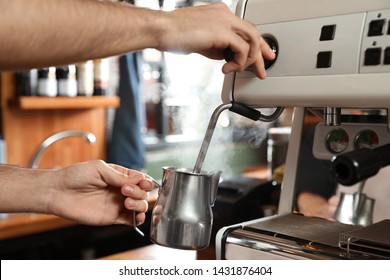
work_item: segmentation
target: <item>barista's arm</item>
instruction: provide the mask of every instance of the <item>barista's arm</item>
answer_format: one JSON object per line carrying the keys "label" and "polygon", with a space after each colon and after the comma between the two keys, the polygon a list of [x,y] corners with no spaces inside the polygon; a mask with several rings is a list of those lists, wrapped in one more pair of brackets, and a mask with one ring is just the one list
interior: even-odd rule
{"label": "barista's arm", "polygon": [[0,70],[12,70],[28,68],[36,68],[53,65],[67,64],[90,59],[115,55],[146,48],[153,48],[166,51],[192,52],[199,53],[213,59],[221,59],[224,48],[230,47],[236,54],[233,61],[227,63],[222,67],[225,73],[236,70],[241,71],[250,65],[254,65],[255,72],[260,78],[265,78],[264,64],[262,54],[269,59],[273,59],[274,55],[255,27],[235,16],[226,5],[221,3],[180,9],[170,12],[158,11],[137,7],[124,3],[90,0],[65,0],[61,1],[39,0],[0,0]]}
{"label": "barista's arm", "polygon": [[132,224],[132,211],[138,212],[137,219],[138,223],[143,223],[148,206],[146,201],[147,193],[154,185],[143,173],[115,165],[110,165],[97,160],[78,164],[55,170],[37,169],[31,169],[5,165],[0,165],[0,212],[28,212],[53,214],[85,224],[104,225],[116,223]]}

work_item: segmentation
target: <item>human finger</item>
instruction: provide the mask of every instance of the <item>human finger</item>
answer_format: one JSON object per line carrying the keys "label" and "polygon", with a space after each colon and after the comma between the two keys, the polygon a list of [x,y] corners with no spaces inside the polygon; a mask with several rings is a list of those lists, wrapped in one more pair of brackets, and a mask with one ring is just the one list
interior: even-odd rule
{"label": "human finger", "polygon": [[265,68],[265,65],[264,60],[261,54],[259,52],[258,57],[252,65],[252,70],[257,77],[261,79],[265,79],[267,75]]}
{"label": "human finger", "polygon": [[143,224],[146,218],[146,216],[144,212],[139,212],[141,213],[137,213],[136,216],[136,220],[137,224],[134,226],[137,226]]}
{"label": "human finger", "polygon": [[261,36],[260,39],[260,45],[261,53],[264,58],[268,60],[274,60],[276,57],[276,49],[271,48],[271,47],[264,38],[264,37]]}
{"label": "human finger", "polygon": [[248,60],[250,60],[250,53],[251,46],[246,41],[241,38],[238,40],[233,44],[230,45],[230,47],[235,54],[234,57],[233,61],[238,67],[239,68],[235,70],[240,72],[245,70],[246,67],[249,66],[250,61],[248,63]]}
{"label": "human finger", "polygon": [[328,199],[328,203],[331,205],[336,206],[338,205],[340,200],[339,196],[335,195],[334,195]]}
{"label": "human finger", "polygon": [[128,197],[127,197],[124,202],[124,205],[127,210],[132,210],[138,212],[146,212],[148,209],[148,204],[146,200],[136,200],[132,198]]}
{"label": "human finger", "polygon": [[121,194],[127,197],[131,197],[132,199],[136,199],[141,200],[146,199],[147,195],[147,192],[139,187],[140,186],[132,185],[126,185],[122,187],[121,188]]}
{"label": "human finger", "polygon": [[119,173],[129,177],[132,178],[145,178],[145,174],[143,172],[127,168],[116,164],[111,164],[111,163],[107,165],[109,166]]}
{"label": "human finger", "polygon": [[[265,79],[267,74],[266,75],[265,63],[264,59],[271,60],[275,59],[276,55],[274,51],[262,37],[260,37],[260,48],[255,47],[251,48],[250,52],[248,53],[248,57],[245,64],[245,69],[252,65],[252,69],[256,76],[262,79]],[[236,54],[234,53],[232,49],[228,48],[224,50],[224,57],[226,61],[231,62],[224,65],[223,70],[225,74],[233,71],[237,71],[239,67],[238,65],[235,65],[233,60]]]}
{"label": "human finger", "polygon": [[108,164],[103,161],[97,161],[96,167],[98,171],[101,175],[101,177],[108,185],[116,187],[121,187],[127,184],[138,184],[141,180],[145,179],[145,175],[141,172],[123,167],[118,165],[112,164]]}
{"label": "human finger", "polygon": [[136,225],[133,224],[133,211],[124,211],[120,213],[116,221],[117,224],[123,224],[133,226],[137,226],[142,224],[145,222],[146,216],[144,212],[136,213]]}
{"label": "human finger", "polygon": [[160,221],[161,216],[163,209],[164,208],[160,205],[156,205],[153,210],[152,215],[152,222],[156,224],[157,223]]}
{"label": "human finger", "polygon": [[234,35],[235,39],[231,41],[230,45],[224,50],[224,57],[226,61],[225,65],[223,66],[222,70],[225,74],[234,71],[239,71],[239,72],[243,71],[248,64],[247,59],[248,61],[248,55],[250,48],[249,44],[242,38],[238,35]]}
{"label": "human finger", "polygon": [[267,42],[265,41],[263,37],[261,37],[260,40],[260,50],[257,54],[257,57],[255,61],[252,66],[252,69],[256,76],[260,78],[261,79],[265,79],[267,76],[265,65],[265,60],[274,60],[276,56],[275,50],[271,48]]}
{"label": "human finger", "polygon": [[139,182],[138,186],[143,190],[148,191],[150,191],[156,187],[155,181],[154,183],[153,180],[146,178],[148,179],[145,179]]}
{"label": "human finger", "polygon": [[[243,56],[244,63],[239,71],[242,71],[257,61],[260,54],[261,59],[261,37],[259,32],[255,26],[251,23],[245,20],[240,20],[236,27],[236,33],[237,37],[235,41],[241,44],[237,46],[239,47],[245,46],[245,49],[242,48],[241,51],[245,51],[243,52],[244,58]],[[233,47],[235,45],[232,45],[232,51],[236,52]]]}
{"label": "human finger", "polygon": [[235,71],[241,72],[242,71],[246,69],[250,66],[251,66],[251,71],[253,71],[255,75],[261,79],[265,79],[266,77],[266,72],[264,64],[264,60],[260,52],[258,52],[257,58],[256,58],[253,63],[252,60],[246,61],[243,67],[237,64],[236,61],[231,61],[224,64],[222,68],[222,72],[225,74]]}

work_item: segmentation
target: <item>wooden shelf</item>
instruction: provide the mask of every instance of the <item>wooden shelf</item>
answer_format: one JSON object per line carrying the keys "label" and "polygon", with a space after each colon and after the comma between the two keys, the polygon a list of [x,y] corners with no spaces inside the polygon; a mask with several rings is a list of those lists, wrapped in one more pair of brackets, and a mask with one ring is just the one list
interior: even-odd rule
{"label": "wooden shelf", "polygon": [[103,96],[81,97],[29,97],[21,97],[9,100],[9,104],[10,106],[25,110],[31,110],[54,109],[88,109],[102,107],[110,107],[114,108],[118,107],[120,103],[120,99],[116,96],[109,97]]}

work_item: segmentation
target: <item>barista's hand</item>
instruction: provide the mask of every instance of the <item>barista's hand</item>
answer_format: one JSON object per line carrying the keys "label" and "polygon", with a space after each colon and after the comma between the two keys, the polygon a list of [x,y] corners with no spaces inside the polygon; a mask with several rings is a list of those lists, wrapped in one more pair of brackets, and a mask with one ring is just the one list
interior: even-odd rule
{"label": "barista's hand", "polygon": [[333,196],[328,200],[321,196],[320,195],[308,192],[303,192],[298,195],[297,201],[298,207],[300,213],[306,216],[324,218],[329,220],[333,220],[333,217],[338,204],[338,200],[339,200],[338,196]]}
{"label": "barista's hand", "polygon": [[235,54],[233,60],[224,64],[222,70],[224,74],[234,71],[244,71],[248,66],[253,65],[254,72],[258,77],[262,79],[266,78],[266,74],[263,57],[269,60],[275,59],[275,55],[267,44],[260,35],[258,30],[250,23],[235,16],[225,4],[221,3],[212,4],[174,10],[167,19],[167,32],[162,32],[159,49],[164,50],[191,52],[198,53],[212,59],[223,59],[223,50],[229,47]]}
{"label": "barista's hand", "polygon": [[144,222],[148,205],[146,200],[147,194],[154,186],[150,179],[146,179],[143,173],[112,164],[108,164],[102,161],[91,161],[83,163],[69,166],[55,171],[55,176],[56,180],[50,194],[48,206],[49,212],[59,216],[71,219],[84,224],[98,225],[121,224],[132,225],[132,211],[137,211],[137,223],[140,224]]}
{"label": "barista's hand", "polygon": [[328,212],[331,217],[333,217],[335,213],[338,206],[340,200],[340,196],[336,195],[334,195],[328,199]]}

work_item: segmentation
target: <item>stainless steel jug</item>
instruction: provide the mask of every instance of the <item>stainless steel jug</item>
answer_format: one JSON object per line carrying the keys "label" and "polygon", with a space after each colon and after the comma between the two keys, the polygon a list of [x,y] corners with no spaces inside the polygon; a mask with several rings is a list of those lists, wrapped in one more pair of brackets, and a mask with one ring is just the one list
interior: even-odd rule
{"label": "stainless steel jug", "polygon": [[348,193],[340,192],[340,201],[334,215],[334,219],[342,223],[356,225],[367,226],[373,223],[373,213],[375,201],[373,198],[371,198],[360,192]]}
{"label": "stainless steel jug", "polygon": [[195,173],[187,169],[171,167],[163,167],[163,176],[158,198],[152,213],[150,237],[153,242],[160,245],[181,249],[185,249],[196,250],[206,248],[210,242],[213,218],[212,207],[215,201],[221,171],[203,172]]}

